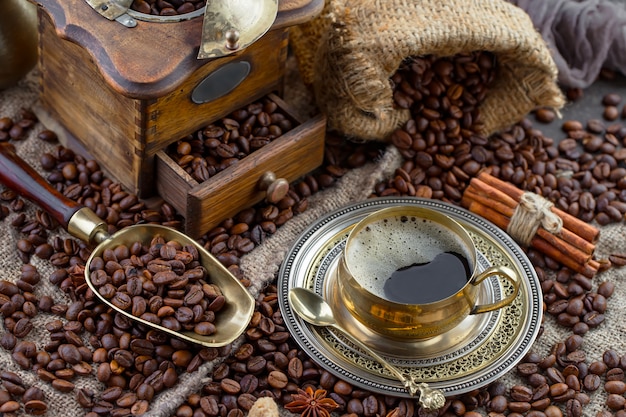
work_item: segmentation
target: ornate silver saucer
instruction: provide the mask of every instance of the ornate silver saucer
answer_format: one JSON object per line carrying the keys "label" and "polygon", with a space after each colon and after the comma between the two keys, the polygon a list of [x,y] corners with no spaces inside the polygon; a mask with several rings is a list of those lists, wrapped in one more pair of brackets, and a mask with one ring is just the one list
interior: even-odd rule
{"label": "ornate silver saucer", "polygon": [[[542,316],[541,293],[538,278],[530,262],[519,246],[504,232],[489,222],[464,209],[438,201],[407,197],[372,199],[336,210],[320,218],[299,236],[281,266],[278,277],[279,303],[286,325],[302,349],[323,368],[360,388],[389,395],[409,396],[403,386],[380,364],[354,346],[340,333],[328,328],[318,328],[305,323],[291,309],[287,300],[289,289],[296,287],[307,287],[321,295],[328,301],[339,324],[404,372],[443,391],[447,395],[461,394],[492,382],[513,368],[529,350],[539,331]],[[498,311],[469,317],[456,327],[443,335],[420,341],[404,341],[387,338],[368,329],[350,315],[339,300],[336,282],[337,262],[350,229],[366,215],[385,207],[404,204],[423,206],[441,211],[459,221],[470,233],[478,249],[479,268],[483,269],[496,264],[512,267],[521,277],[520,291],[514,302]],[[487,281],[479,295],[479,302],[492,302],[503,298],[512,290],[495,278]]]}

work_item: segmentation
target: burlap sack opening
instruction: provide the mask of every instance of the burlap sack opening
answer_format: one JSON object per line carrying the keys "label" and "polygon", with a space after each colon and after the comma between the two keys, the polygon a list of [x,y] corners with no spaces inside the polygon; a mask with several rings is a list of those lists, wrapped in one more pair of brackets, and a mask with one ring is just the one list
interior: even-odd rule
{"label": "burlap sack opening", "polygon": [[409,110],[394,109],[390,77],[407,57],[430,55],[445,57],[476,51],[490,51],[496,55],[498,66],[497,74],[481,107],[484,129],[481,133],[488,135],[506,128],[520,120],[532,110],[538,107],[562,108],[565,100],[556,82],[557,70],[546,44],[524,11],[504,1],[450,0],[423,0],[419,1],[399,0],[327,0],[324,11],[315,20],[292,29],[291,44],[305,82],[313,88],[317,105],[328,117],[328,128],[347,136],[364,140],[386,140],[391,132],[409,119]]}

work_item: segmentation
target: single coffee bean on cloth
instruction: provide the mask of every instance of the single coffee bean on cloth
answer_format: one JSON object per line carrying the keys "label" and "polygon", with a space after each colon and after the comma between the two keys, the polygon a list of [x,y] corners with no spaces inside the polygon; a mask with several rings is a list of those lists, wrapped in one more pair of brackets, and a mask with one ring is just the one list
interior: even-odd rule
{"label": "single coffee bean on cloth", "polygon": [[365,140],[386,140],[390,133],[410,118],[409,110],[394,107],[392,86],[389,79],[406,58],[429,55],[445,57],[478,51],[489,51],[495,56],[497,71],[495,78],[480,108],[483,125],[482,134],[488,135],[503,129],[520,120],[530,111],[538,107],[562,108],[564,99],[556,82],[557,70],[545,42],[535,29],[531,20],[523,10],[504,1],[428,0],[418,2],[361,0],[328,0],[321,15],[309,23],[293,28],[291,44],[298,61],[303,78],[314,90],[317,104],[328,117],[328,127],[347,136]]}

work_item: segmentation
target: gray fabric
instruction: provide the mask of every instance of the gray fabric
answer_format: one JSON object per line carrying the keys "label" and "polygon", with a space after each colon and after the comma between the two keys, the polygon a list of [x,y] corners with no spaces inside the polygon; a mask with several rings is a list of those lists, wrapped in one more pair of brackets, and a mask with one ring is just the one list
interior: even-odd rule
{"label": "gray fabric", "polygon": [[558,79],[562,86],[584,88],[594,82],[603,67],[623,72],[626,67],[626,9],[624,1],[590,0],[508,0],[528,13],[536,28],[542,35],[551,49],[551,53],[559,71]]}

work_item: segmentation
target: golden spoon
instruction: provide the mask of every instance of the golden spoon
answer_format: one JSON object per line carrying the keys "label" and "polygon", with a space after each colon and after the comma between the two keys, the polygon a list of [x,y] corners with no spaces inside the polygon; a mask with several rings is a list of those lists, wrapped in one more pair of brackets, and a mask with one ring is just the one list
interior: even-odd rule
{"label": "golden spoon", "polygon": [[296,287],[289,291],[288,297],[291,308],[295,311],[297,315],[310,324],[321,327],[332,327],[341,332],[353,343],[376,360],[394,375],[404,386],[413,397],[419,392],[419,403],[424,409],[435,410],[444,406],[445,402],[445,396],[441,390],[430,388],[425,382],[419,383],[412,377],[407,377],[397,368],[358,339],[353,336],[341,327],[334,318],[332,310],[329,304],[318,294],[308,289],[300,287]]}

